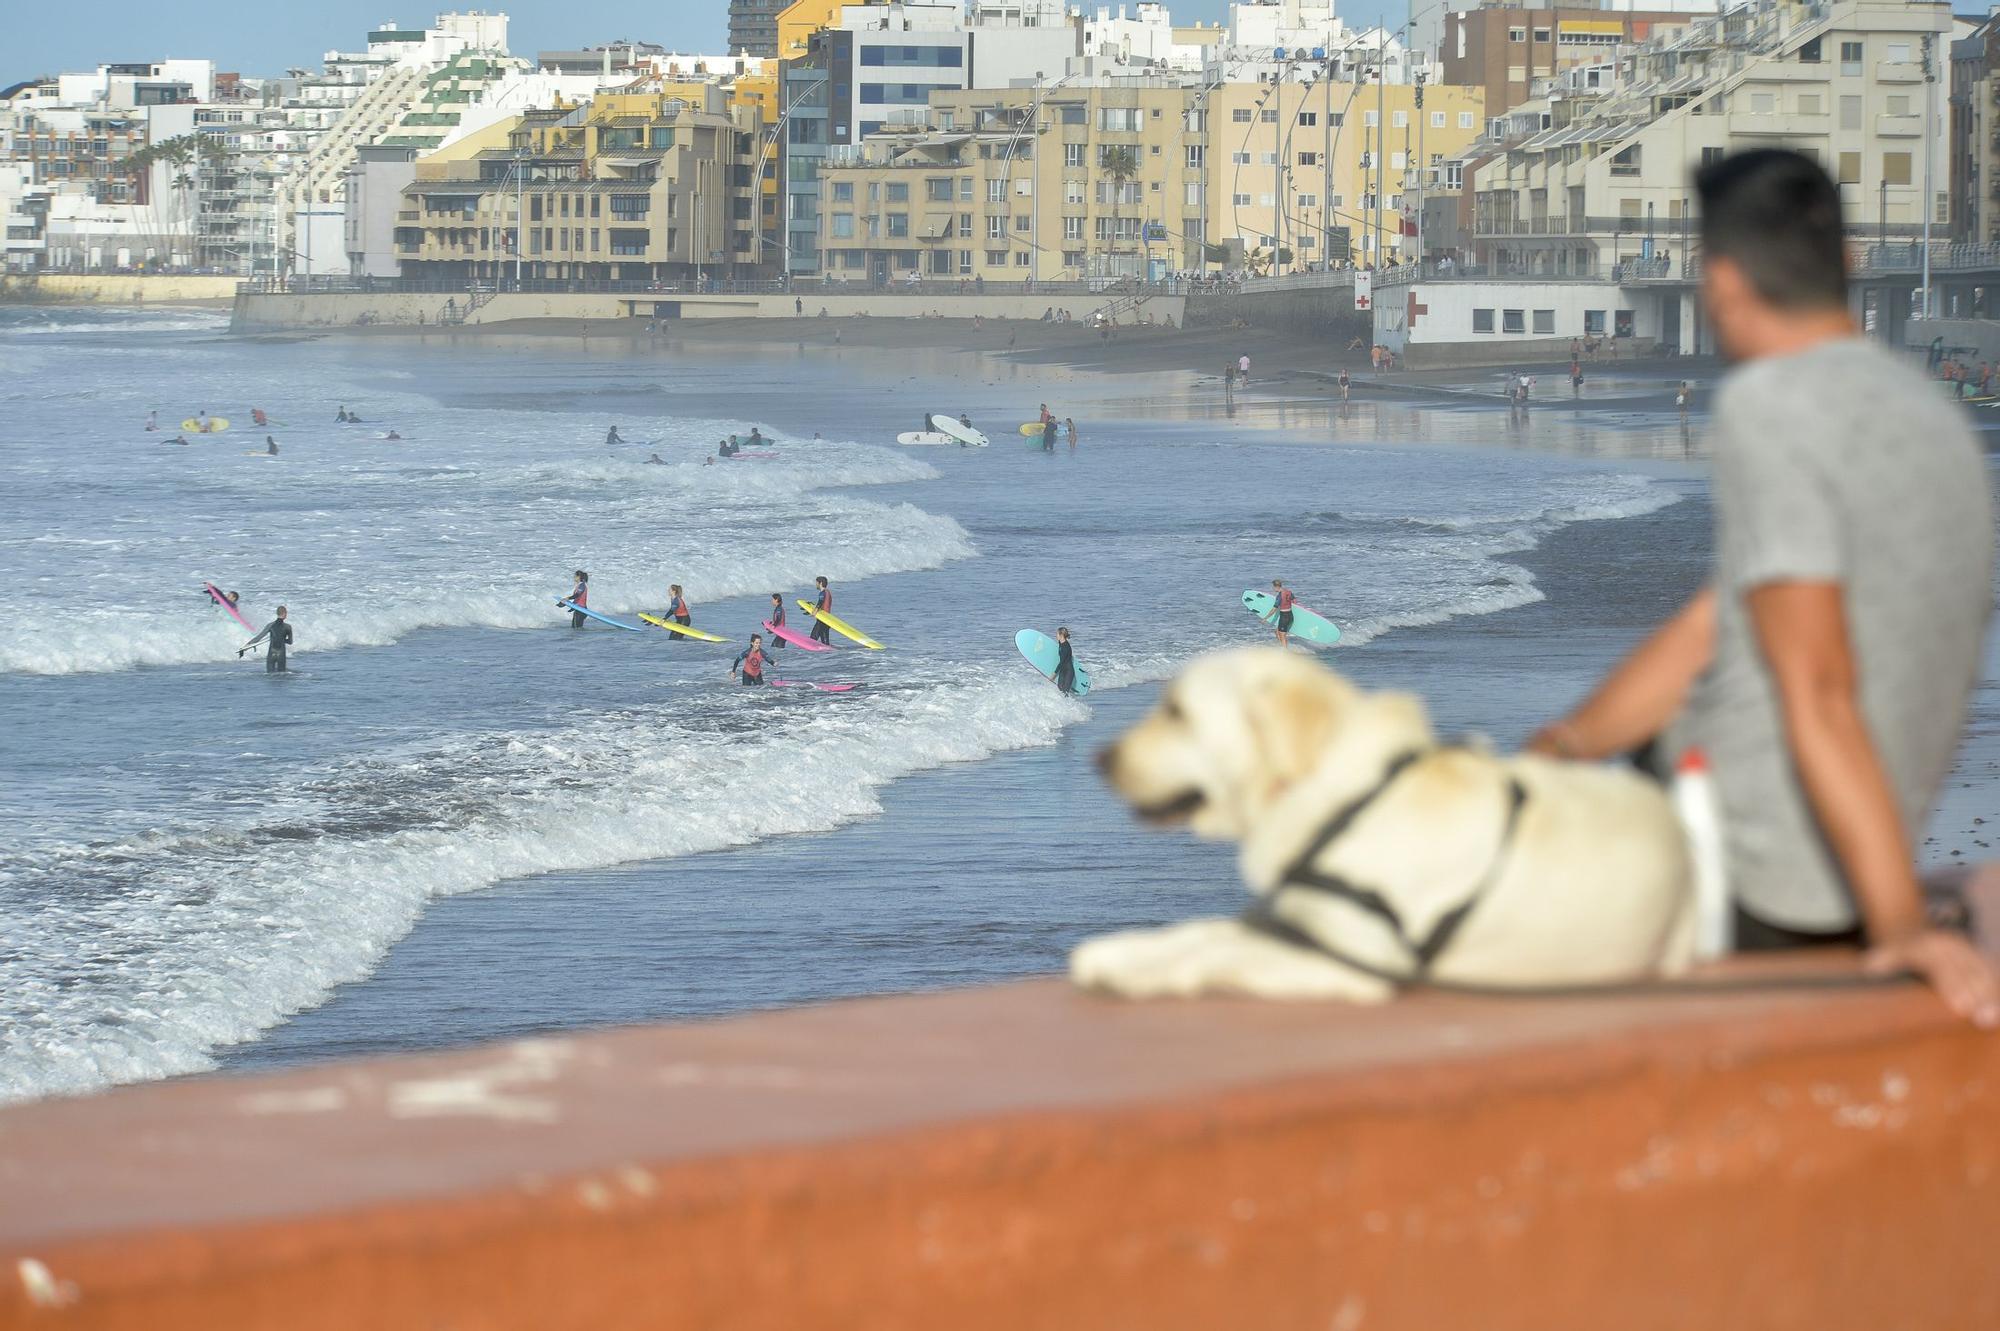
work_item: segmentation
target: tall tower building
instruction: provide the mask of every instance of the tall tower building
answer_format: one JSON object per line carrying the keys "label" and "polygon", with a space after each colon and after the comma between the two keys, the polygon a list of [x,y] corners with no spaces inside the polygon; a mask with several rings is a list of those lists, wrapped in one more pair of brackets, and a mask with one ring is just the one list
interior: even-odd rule
{"label": "tall tower building", "polygon": [[731,54],[741,54],[774,59],[778,56],[776,16],[789,5],[790,0],[730,0],[728,41]]}

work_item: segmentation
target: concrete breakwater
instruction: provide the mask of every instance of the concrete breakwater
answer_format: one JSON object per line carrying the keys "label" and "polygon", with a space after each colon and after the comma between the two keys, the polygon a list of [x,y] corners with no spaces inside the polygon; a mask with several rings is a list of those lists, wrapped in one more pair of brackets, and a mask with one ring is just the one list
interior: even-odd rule
{"label": "concrete breakwater", "polygon": [[239,280],[230,276],[146,274],[19,274],[0,276],[0,304],[92,304],[141,306],[151,303],[228,303],[235,298]]}

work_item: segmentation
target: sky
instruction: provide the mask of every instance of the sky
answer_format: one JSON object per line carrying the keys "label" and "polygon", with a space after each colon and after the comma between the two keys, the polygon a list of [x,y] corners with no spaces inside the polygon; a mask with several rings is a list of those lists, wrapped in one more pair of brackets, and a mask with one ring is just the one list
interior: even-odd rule
{"label": "sky", "polygon": [[[649,40],[682,51],[715,53],[725,44],[727,0],[455,0],[430,0],[429,7],[404,0],[216,0],[163,4],[158,0],[97,0],[81,9],[19,0],[19,12],[6,24],[7,38],[0,45],[0,87],[40,75],[93,69],[99,63],[167,58],[213,58],[219,69],[254,75],[279,75],[291,67],[317,68],[326,49],[361,50],[366,32],[392,19],[414,26],[441,10],[478,8],[510,14],[510,45],[515,53],[530,55],[541,49],[572,49],[620,39]],[[1406,0],[1356,0],[1339,8],[1350,26],[1367,26],[1389,9],[1406,16]],[[1169,0],[1177,21],[1216,20],[1225,12],[1226,0]]]}

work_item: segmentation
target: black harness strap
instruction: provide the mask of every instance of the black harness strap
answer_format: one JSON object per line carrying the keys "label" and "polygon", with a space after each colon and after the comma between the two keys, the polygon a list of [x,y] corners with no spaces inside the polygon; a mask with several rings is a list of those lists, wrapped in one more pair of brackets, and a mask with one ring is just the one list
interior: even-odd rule
{"label": "black harness strap", "polygon": [[1379,782],[1338,809],[1278,880],[1278,887],[1300,887],[1345,901],[1380,919],[1410,954],[1414,965],[1408,974],[1398,976],[1358,962],[1331,949],[1311,935],[1276,916],[1268,899],[1260,898],[1242,918],[1246,925],[1291,943],[1312,948],[1365,973],[1400,984],[1422,981],[1473,911],[1498,880],[1518,827],[1528,792],[1517,779],[1509,779],[1509,806],[1499,845],[1489,866],[1469,897],[1444,914],[1423,937],[1413,937],[1393,904],[1382,893],[1317,869],[1314,862],[1377,802],[1412,765],[1435,750],[1410,750],[1393,759]]}

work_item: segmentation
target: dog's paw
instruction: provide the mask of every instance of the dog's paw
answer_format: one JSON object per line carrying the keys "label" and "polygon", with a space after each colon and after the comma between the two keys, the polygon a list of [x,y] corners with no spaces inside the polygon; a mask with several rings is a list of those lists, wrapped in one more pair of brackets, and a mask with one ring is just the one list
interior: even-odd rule
{"label": "dog's paw", "polygon": [[1086,941],[1071,953],[1070,978],[1079,986],[1132,998],[1194,997],[1206,994],[1230,994],[1277,1000],[1335,1000],[1365,1003],[1385,1002],[1394,992],[1389,984],[1353,970],[1319,954],[1258,933],[1231,919],[1199,920],[1163,929],[1120,933]]}

